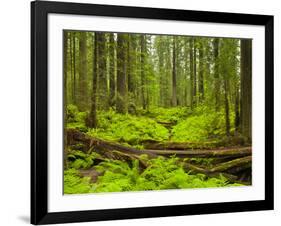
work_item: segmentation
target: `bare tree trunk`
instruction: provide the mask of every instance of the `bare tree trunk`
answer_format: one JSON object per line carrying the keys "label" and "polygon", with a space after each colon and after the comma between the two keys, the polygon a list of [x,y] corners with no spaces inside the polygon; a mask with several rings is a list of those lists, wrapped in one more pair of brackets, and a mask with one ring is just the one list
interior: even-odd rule
{"label": "bare tree trunk", "polygon": [[198,87],[199,95],[199,102],[202,102],[204,99],[204,53],[202,40],[199,41],[201,41],[199,51],[199,77],[198,81],[199,81]]}
{"label": "bare tree trunk", "polygon": [[252,135],[252,83],[252,42],[253,41],[245,39],[241,40],[241,75],[241,133],[250,141],[251,141]]}
{"label": "bare tree trunk", "polygon": [[229,107],[228,90],[228,82],[225,74],[224,76],[224,96],[225,112],[225,121],[226,135],[229,136],[230,136],[230,124],[229,111]]}
{"label": "bare tree trunk", "polygon": [[86,34],[87,36],[86,32],[80,32],[79,47],[80,56],[79,57],[79,99],[77,103],[80,111],[85,111],[87,108],[87,50],[86,41],[87,39]]}
{"label": "bare tree trunk", "polygon": [[123,113],[123,114],[127,112],[127,106],[126,108],[127,102],[126,104],[127,99],[126,80],[126,71],[127,73],[126,66],[126,40],[127,36],[124,34],[118,34],[117,39],[117,96],[116,109],[118,113]]}
{"label": "bare tree trunk", "polygon": [[72,88],[73,90],[72,89],[73,95],[73,104],[76,105],[77,105],[77,84],[76,63],[76,32],[73,32],[72,40],[73,44],[72,54],[73,56],[73,81]]}
{"label": "bare tree trunk", "polygon": [[115,93],[116,86],[115,83],[116,83],[115,78],[115,45],[114,34],[112,33],[110,33],[109,38],[109,74],[110,93],[109,98],[109,104],[111,107],[115,105],[114,103],[116,91]]}
{"label": "bare tree trunk", "polygon": [[196,39],[193,39],[194,43],[193,46],[194,44],[193,53],[193,61],[194,67],[193,65],[194,72],[193,77],[194,75],[193,84],[193,104],[196,105],[198,101],[197,98],[197,61],[196,63],[197,59],[197,50]]}
{"label": "bare tree trunk", "polygon": [[193,103],[194,87],[193,89],[194,85],[194,62],[193,64],[194,58],[193,51],[194,45],[194,41],[193,39],[195,38],[190,38],[189,43],[189,50],[190,66],[190,105],[192,109],[193,107]]}
{"label": "bare tree trunk", "polygon": [[214,74],[215,84],[214,88],[215,102],[215,110],[218,111],[220,107],[220,89],[219,72],[219,38],[215,38],[213,42],[214,54],[215,65],[214,66]]}
{"label": "bare tree trunk", "polygon": [[177,106],[177,93],[176,88],[177,90],[176,73],[176,38],[174,35],[173,40],[173,62],[172,79],[172,106]]}
{"label": "bare tree trunk", "polygon": [[141,35],[141,89],[142,103],[143,109],[147,109],[147,106],[145,94],[145,83],[146,79],[145,66],[146,60],[145,62],[146,52],[146,39],[145,35]]}
{"label": "bare tree trunk", "polygon": [[100,32],[96,32],[97,39],[98,55],[98,62],[97,60],[98,66],[98,88],[99,104],[99,108],[103,110],[107,110],[108,108],[108,100],[107,102],[108,94],[108,90],[106,72],[106,55],[105,48],[106,48],[105,44],[106,40],[105,38],[105,34]]}
{"label": "bare tree trunk", "polygon": [[91,105],[91,109],[88,120],[88,124],[87,126],[91,128],[96,128],[97,126],[97,78],[98,74],[97,69],[98,50],[97,43],[97,36],[95,33],[94,38],[94,44],[93,63],[93,67],[92,84],[92,88]]}

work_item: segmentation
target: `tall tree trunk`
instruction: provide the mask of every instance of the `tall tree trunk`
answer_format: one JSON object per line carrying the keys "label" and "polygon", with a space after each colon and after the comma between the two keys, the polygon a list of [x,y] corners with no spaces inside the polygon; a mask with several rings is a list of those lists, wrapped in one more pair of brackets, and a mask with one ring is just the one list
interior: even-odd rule
{"label": "tall tree trunk", "polygon": [[214,55],[214,81],[215,79],[214,84],[215,82],[214,86],[215,104],[215,110],[218,111],[220,106],[220,92],[219,69],[219,38],[215,38],[213,41]]}
{"label": "tall tree trunk", "polygon": [[194,41],[193,39],[195,38],[190,38],[189,43],[189,51],[190,67],[190,103],[191,109],[193,108],[193,104],[194,98],[193,99],[194,91],[194,62],[193,64],[194,58],[193,52],[194,46]]}
{"label": "tall tree trunk", "polygon": [[173,107],[177,106],[177,93],[176,88],[177,90],[176,74],[176,39],[174,35],[173,40],[173,61],[172,78],[172,105]]}
{"label": "tall tree trunk", "polygon": [[229,136],[230,136],[230,126],[229,109],[229,101],[228,94],[229,96],[228,91],[229,87],[228,86],[228,81],[226,77],[226,73],[223,74],[225,74],[224,77],[224,97],[225,113],[225,121],[226,135]]}
{"label": "tall tree trunk", "polygon": [[235,131],[237,134],[239,130],[240,120],[240,109],[239,105],[240,101],[239,94],[239,89],[237,86],[235,89]]}
{"label": "tall tree trunk", "polygon": [[244,39],[242,40],[241,41],[241,60],[240,58],[241,64],[241,117],[241,131],[242,135],[246,137],[250,142],[252,138],[252,83],[252,42],[253,41]]}
{"label": "tall tree trunk", "polygon": [[97,38],[98,54],[98,62],[97,60],[98,66],[98,86],[99,104],[99,108],[102,110],[107,110],[108,108],[108,89],[107,85],[106,66],[106,41],[105,34],[100,32],[97,32],[96,34]]}
{"label": "tall tree trunk", "polygon": [[72,38],[73,46],[72,51],[71,49],[72,53],[73,57],[72,56],[73,60],[73,74],[72,87],[73,103],[75,105],[77,105],[77,81],[76,64],[76,32],[73,32]]}
{"label": "tall tree trunk", "polygon": [[198,83],[199,98],[199,102],[202,102],[204,99],[204,54],[203,50],[204,46],[203,45],[202,40],[200,40],[199,57],[199,76],[198,81],[199,85]]}
{"label": "tall tree trunk", "polygon": [[64,158],[64,166],[65,168],[67,163],[66,158],[66,153],[67,137],[66,133],[67,123],[67,68],[68,44],[68,33],[67,31],[63,31],[63,67],[64,67],[63,71],[63,75],[64,79],[63,78],[64,96],[64,111],[63,115],[64,125],[64,150],[63,154]]}
{"label": "tall tree trunk", "polygon": [[163,49],[163,44],[164,44],[162,36],[159,37],[158,54],[158,62],[159,80],[159,105],[163,107],[165,106],[165,88],[164,84],[165,84],[164,80],[165,78],[163,69],[164,67],[164,59]]}
{"label": "tall tree trunk", "polygon": [[110,33],[109,38],[109,83],[110,89],[109,100],[109,104],[112,108],[115,104],[115,91],[116,87],[115,82],[116,84],[115,77],[115,45],[114,34],[112,33]]}
{"label": "tall tree trunk", "polygon": [[197,98],[197,44],[196,39],[193,39],[194,44],[192,45],[194,46],[193,51],[193,65],[194,63],[193,67],[194,71],[193,76],[193,105],[196,105],[198,101]]}
{"label": "tall tree trunk", "polygon": [[74,72],[73,68],[74,70],[73,63],[73,34],[74,36],[73,32],[69,32],[69,54],[70,70],[70,89],[71,103],[74,103],[74,99],[73,84]]}
{"label": "tall tree trunk", "polygon": [[86,38],[87,33],[85,32],[80,32],[79,45],[79,95],[78,106],[80,111],[85,111],[87,108],[87,93],[88,95],[87,88],[87,48],[86,44],[87,36]]}
{"label": "tall tree trunk", "polygon": [[93,52],[94,50],[93,57],[93,65],[92,84],[92,88],[91,105],[91,109],[88,120],[88,124],[87,126],[91,128],[96,128],[97,126],[97,81],[98,71],[97,73],[98,67],[97,61],[98,63],[98,51],[97,40],[97,36],[95,33],[94,38],[94,47]]}
{"label": "tall tree trunk", "polygon": [[147,109],[147,106],[145,94],[145,83],[146,79],[145,66],[146,60],[145,62],[146,54],[146,39],[145,35],[141,35],[141,67],[141,87],[142,105],[143,109]]}
{"label": "tall tree trunk", "polygon": [[116,109],[118,113],[123,113],[123,114],[127,112],[127,98],[126,79],[126,71],[127,73],[126,66],[126,43],[127,35],[119,33],[117,37],[117,96]]}

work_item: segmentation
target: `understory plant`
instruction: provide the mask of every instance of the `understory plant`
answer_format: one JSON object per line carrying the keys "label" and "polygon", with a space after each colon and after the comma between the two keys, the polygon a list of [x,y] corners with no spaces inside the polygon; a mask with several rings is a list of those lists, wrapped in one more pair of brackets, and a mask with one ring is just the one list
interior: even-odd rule
{"label": "understory plant", "polygon": [[171,189],[198,188],[234,186],[239,184],[230,183],[227,179],[222,176],[218,178],[210,178],[203,174],[191,174],[183,169],[182,165],[178,163],[178,158],[172,158],[166,159],[162,157],[159,157],[154,159],[148,160],[148,167],[145,169],[141,169],[139,160],[136,159],[129,163],[121,160],[106,160],[93,167],[92,170],[98,171],[100,175],[95,183],[91,183],[89,177],[81,177],[78,170],[72,168],[65,170],[64,177],[64,181],[65,187],[64,191],[66,194],[85,193],[110,192],[139,191]]}

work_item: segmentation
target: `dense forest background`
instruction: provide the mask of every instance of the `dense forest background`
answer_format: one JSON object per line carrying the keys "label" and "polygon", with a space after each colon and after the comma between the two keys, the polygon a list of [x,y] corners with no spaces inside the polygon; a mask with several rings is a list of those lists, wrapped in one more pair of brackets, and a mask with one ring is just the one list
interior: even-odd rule
{"label": "dense forest background", "polygon": [[[110,144],[104,143],[102,153],[104,158],[104,149],[116,151],[123,149],[113,145],[117,144],[135,150],[157,149],[162,150],[177,150],[184,146],[181,150],[207,149],[218,148],[223,150],[230,147],[248,148],[251,144],[251,130],[252,56],[252,41],[248,39],[159,35],[98,32],[70,31],[63,31],[64,47],[64,97],[65,105],[64,109],[65,127],[65,168],[77,168],[85,177],[91,178],[92,182],[101,183],[98,178],[103,178],[96,171],[94,160],[96,156],[89,157],[94,161],[86,162],[87,156],[76,156],[73,151],[77,151],[77,142],[75,148],[68,148],[73,139],[73,131],[79,131],[103,142],[115,142]],[[233,156],[247,158],[244,168],[239,165],[242,177],[249,181],[249,171],[245,174],[244,170],[250,168],[249,155],[237,155]],[[202,164],[208,164],[212,162],[205,159]],[[68,133],[71,129],[72,134],[69,139]],[[143,191],[152,189],[138,188]],[[70,172],[72,176],[77,172]],[[197,161],[202,157],[202,152]],[[111,191],[121,190],[116,188]]]}

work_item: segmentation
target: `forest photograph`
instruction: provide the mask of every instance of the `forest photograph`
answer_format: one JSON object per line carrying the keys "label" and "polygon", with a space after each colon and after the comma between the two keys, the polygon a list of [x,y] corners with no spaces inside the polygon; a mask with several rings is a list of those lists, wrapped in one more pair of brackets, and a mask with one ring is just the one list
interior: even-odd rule
{"label": "forest photograph", "polygon": [[209,37],[174,35],[104,32],[63,30],[63,53],[64,127],[63,170],[64,178],[63,189],[65,194],[143,191],[149,191],[173,189],[189,189],[246,186],[252,185],[252,39],[220,37]]}

